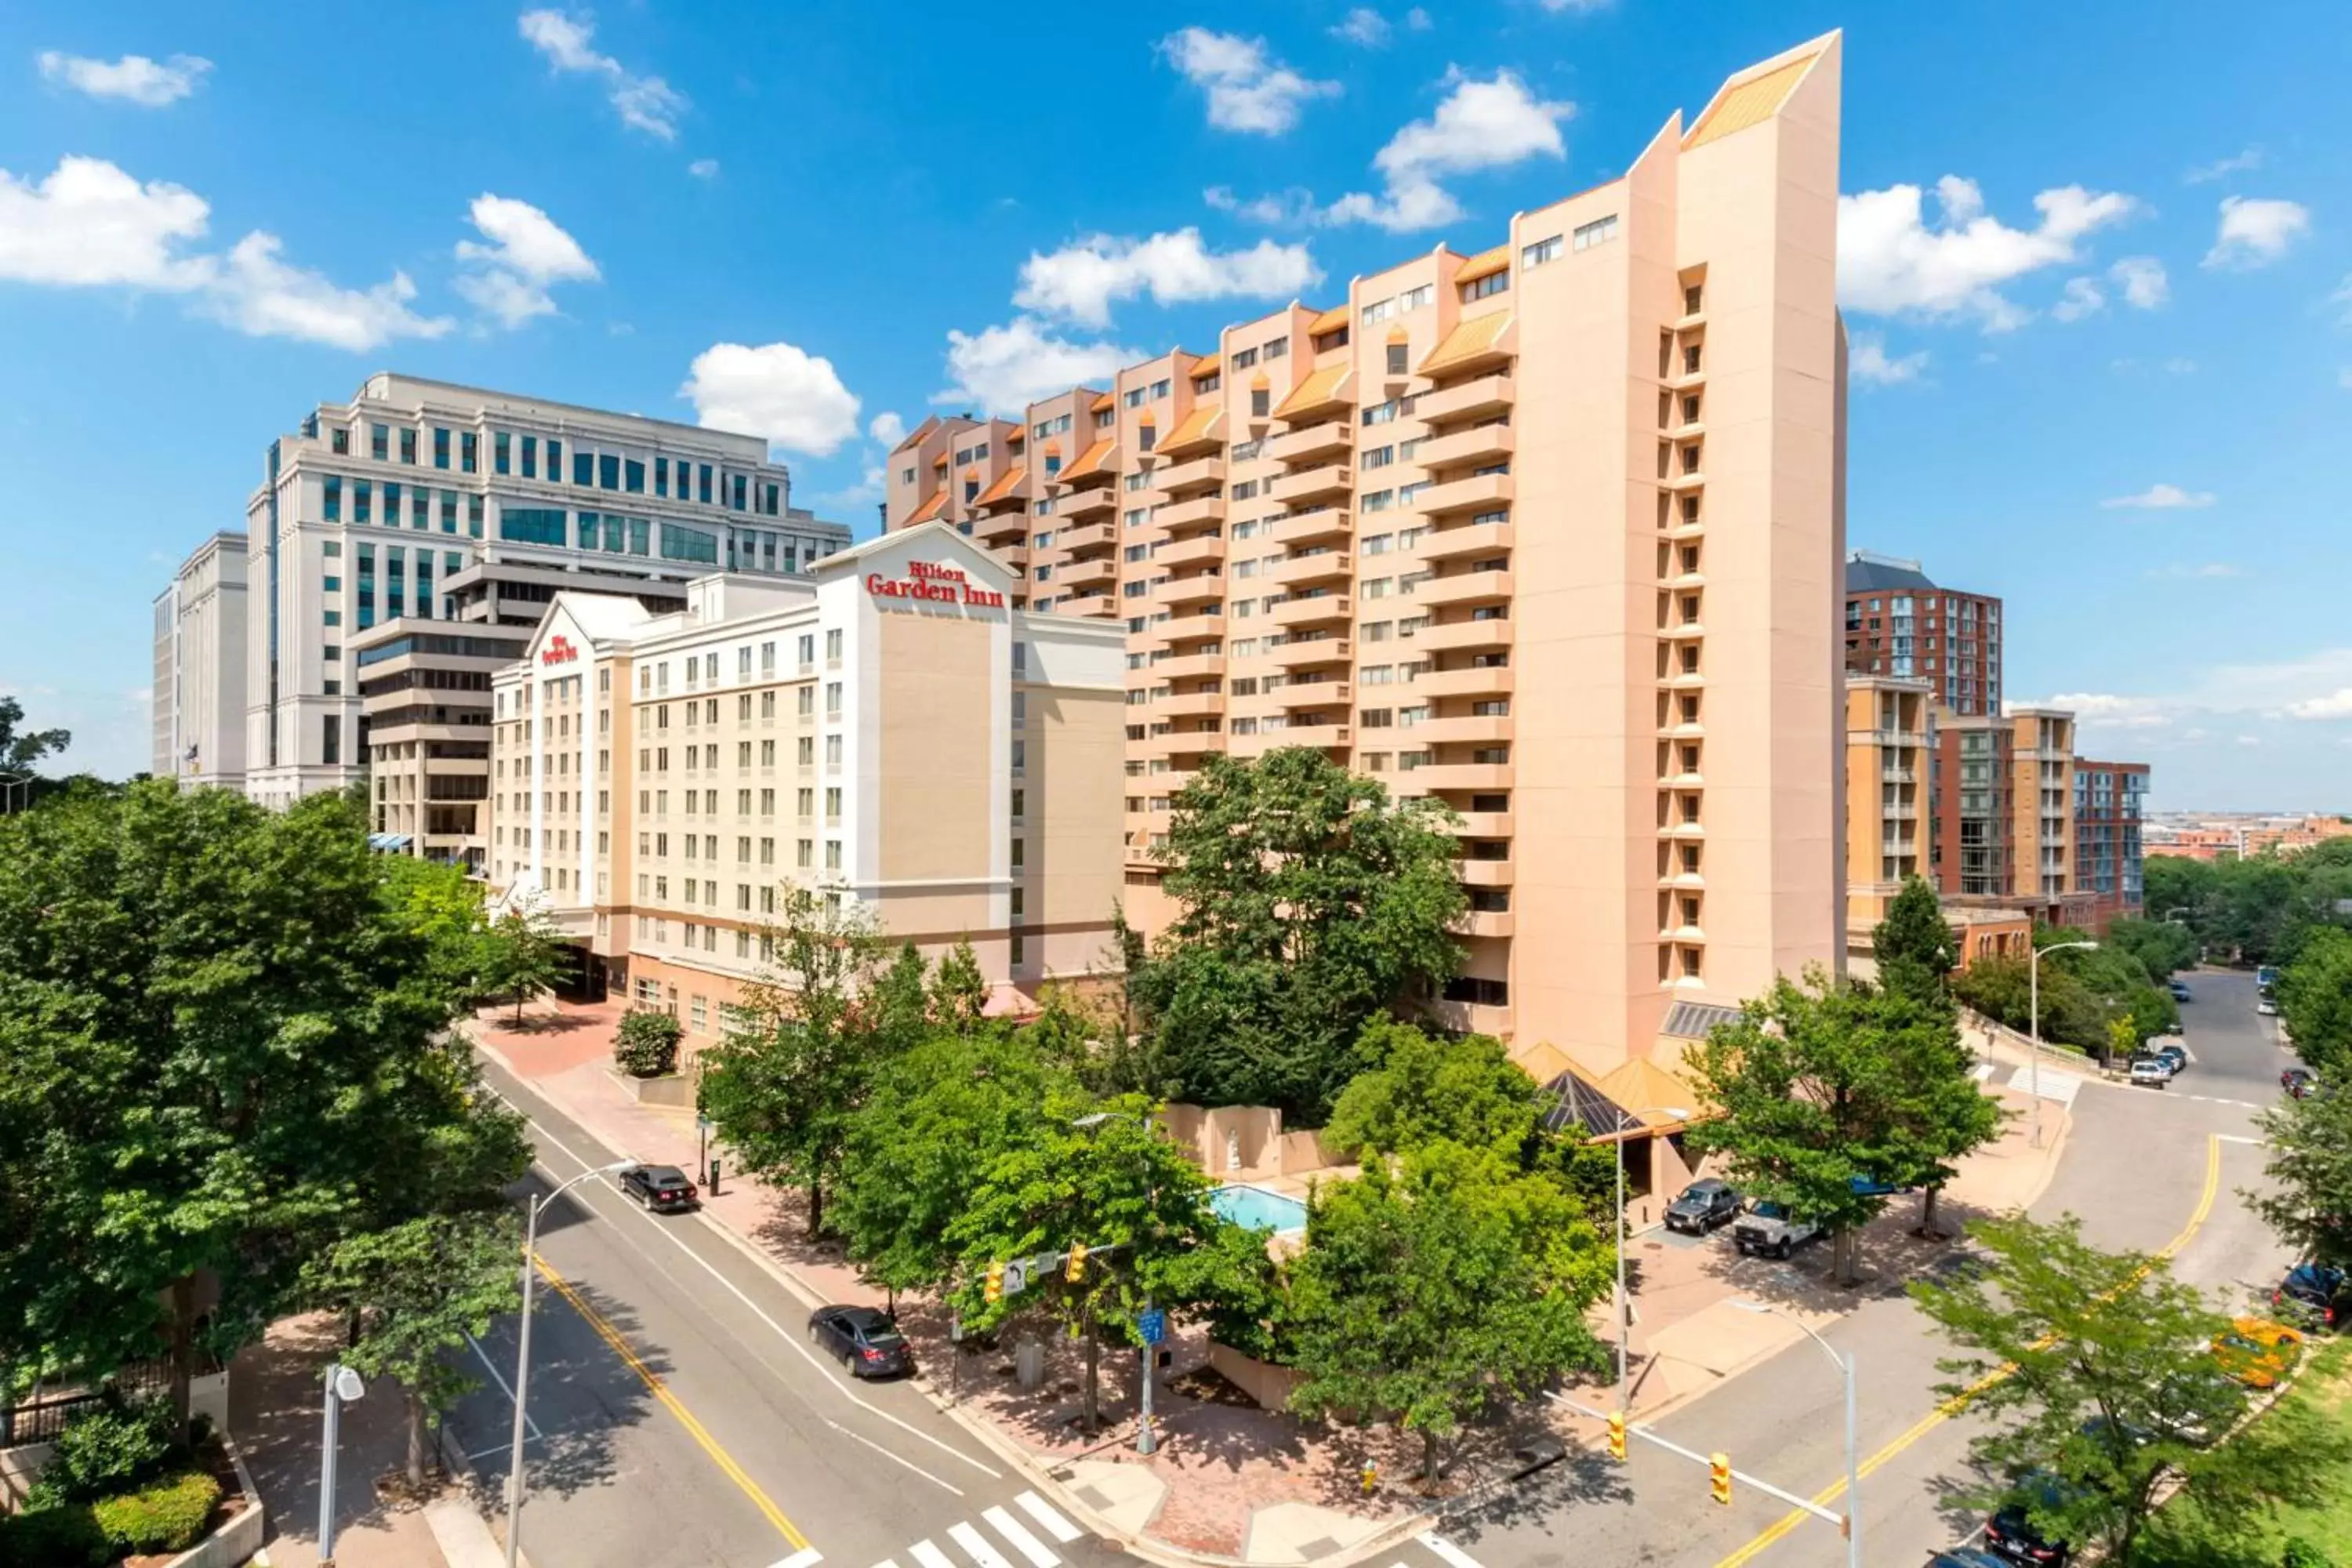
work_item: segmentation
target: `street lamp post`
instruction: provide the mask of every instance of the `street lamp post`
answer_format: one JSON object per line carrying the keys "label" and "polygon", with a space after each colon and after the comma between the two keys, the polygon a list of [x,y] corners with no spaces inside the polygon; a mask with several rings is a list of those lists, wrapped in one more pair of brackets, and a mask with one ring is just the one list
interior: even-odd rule
{"label": "street lamp post", "polygon": [[357,1371],[337,1363],[327,1370],[324,1397],[318,1559],[319,1568],[334,1568],[334,1542],[340,1414],[341,1405],[362,1398],[366,1389]]}
{"label": "street lamp post", "polygon": [[526,1397],[530,1343],[536,1235],[540,1215],[554,1200],[573,1186],[594,1176],[614,1174],[631,1168],[636,1162],[623,1160],[581,1173],[528,1205],[526,1238],[522,1259],[520,1326],[513,1394],[514,1413],[511,1438],[505,1557],[506,1568],[518,1568],[520,1512],[523,1498],[526,1429]]}
{"label": "street lamp post", "polygon": [[2034,1101],[2034,1114],[2031,1145],[2037,1150],[2042,1146],[2042,1104],[2039,1090],[2039,1069],[2042,1049],[2039,1029],[2039,963],[2048,953],[2071,950],[2095,950],[2099,944],[2094,940],[2054,944],[2045,948],[2030,947],[2030,1036],[2032,1049],[2030,1091]]}
{"label": "street lamp post", "polygon": [[[1139,1426],[1135,1452],[1146,1458],[1155,1453],[1154,1410],[1158,1345],[1148,1341],[1141,1348],[1139,1400]],[[1149,1118],[1138,1112],[1132,1116],[1099,1110],[1075,1118],[1071,1125],[1090,1131],[1112,1121],[1132,1120],[1149,1131],[1151,1124]],[[1156,1184],[1151,1183],[1147,1166],[1148,1205],[1151,1213],[1156,1215]],[[1142,1309],[1147,1315],[1153,1310],[1151,1300],[1147,1293]]]}
{"label": "street lamp post", "polygon": [[1779,1316],[1794,1324],[1817,1343],[1841,1373],[1843,1378],[1845,1428],[1846,1482],[1843,1532],[1846,1540],[1848,1568],[1863,1568],[1859,1501],[1858,1411],[1855,1358],[1852,1352],[1840,1352],[1811,1327],[1791,1314],[1767,1303],[1736,1299],[1729,1303],[1738,1310],[1759,1314]]}
{"label": "street lamp post", "polygon": [[[1617,1325],[1617,1406],[1621,1415],[1630,1411],[1628,1378],[1630,1302],[1625,1276],[1625,1164],[1623,1156],[1626,1131],[1622,1124],[1615,1141],[1615,1168],[1616,1197],[1614,1220]],[[1684,1108],[1659,1107],[1622,1113],[1629,1121],[1651,1115],[1664,1115],[1677,1122],[1686,1121],[1692,1113]]]}

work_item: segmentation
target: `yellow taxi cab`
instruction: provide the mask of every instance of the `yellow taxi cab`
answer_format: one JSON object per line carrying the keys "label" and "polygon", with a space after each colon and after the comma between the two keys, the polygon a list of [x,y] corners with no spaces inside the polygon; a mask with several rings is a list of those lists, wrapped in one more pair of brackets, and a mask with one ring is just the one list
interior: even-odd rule
{"label": "yellow taxi cab", "polygon": [[2252,1388],[2272,1388],[2292,1371],[2302,1352],[2304,1335],[2293,1329],[2274,1321],[2251,1317],[2235,1318],[2229,1330],[2212,1340],[2212,1352],[2221,1369],[2237,1382]]}

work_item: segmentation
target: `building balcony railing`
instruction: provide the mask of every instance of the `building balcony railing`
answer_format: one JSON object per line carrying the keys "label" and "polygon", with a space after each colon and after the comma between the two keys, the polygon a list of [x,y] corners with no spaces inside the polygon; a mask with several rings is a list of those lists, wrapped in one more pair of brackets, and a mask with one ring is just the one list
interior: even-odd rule
{"label": "building balcony railing", "polygon": [[1346,507],[1330,506],[1273,519],[1272,537],[1287,546],[1322,542],[1345,542],[1352,537],[1353,515]]}
{"label": "building balcony railing", "polygon": [[1392,789],[1399,795],[1417,795],[1455,790],[1486,792],[1507,790],[1513,786],[1514,764],[1507,763],[1426,763],[1402,771],[1391,776]]}
{"label": "building balcony railing", "polygon": [[1415,498],[1412,506],[1427,517],[1440,517],[1454,513],[1480,511],[1507,507],[1514,498],[1514,479],[1509,474],[1484,474],[1428,486]]}
{"label": "building balcony railing", "polygon": [[1097,549],[1108,550],[1118,543],[1117,529],[1108,522],[1074,526],[1065,526],[1056,532],[1055,542],[1056,547],[1066,552],[1076,553]]}
{"label": "building balcony railing", "polygon": [[1351,595],[1337,593],[1324,594],[1288,597],[1275,603],[1265,612],[1275,625],[1287,628],[1350,621],[1355,603]]}
{"label": "building balcony railing", "polygon": [[1267,458],[1288,464],[1299,464],[1351,451],[1354,444],[1353,426],[1344,417],[1283,432],[1267,437],[1263,453]]}
{"label": "building balcony railing", "polygon": [[1419,628],[1411,640],[1412,650],[1433,653],[1449,651],[1480,651],[1507,648],[1511,642],[1511,622],[1506,617],[1465,620],[1433,625]]}
{"label": "building balcony railing", "polygon": [[1516,449],[1515,427],[1506,424],[1487,423],[1426,438],[1414,452],[1413,459],[1432,470],[1475,462],[1490,462],[1509,457]]}
{"label": "building balcony railing", "polygon": [[1226,595],[1226,579],[1216,572],[1191,575],[1171,576],[1154,584],[1148,595],[1150,603],[1161,605],[1211,603],[1221,603]]}
{"label": "building balcony railing", "polygon": [[1476,570],[1427,579],[1417,585],[1413,595],[1415,603],[1433,607],[1492,604],[1508,601],[1514,595],[1514,575],[1509,570]]}
{"label": "building balcony railing", "polygon": [[1458,935],[1474,938],[1509,938],[1515,933],[1515,916],[1509,911],[1470,910],[1459,919],[1450,929]]}
{"label": "building balcony railing", "polygon": [[1486,744],[1506,742],[1511,739],[1511,720],[1506,716],[1465,715],[1451,717],[1435,717],[1395,727],[1400,744],[1419,747],[1460,743]]}
{"label": "building balcony railing", "polygon": [[1225,657],[1220,653],[1173,657],[1148,662],[1143,668],[1126,671],[1126,685],[1132,690],[1177,680],[1223,675],[1226,666]]}
{"label": "building balcony railing", "polygon": [[1488,812],[1464,811],[1456,813],[1460,825],[1455,830],[1461,837],[1495,839],[1508,839],[1515,834],[1515,817],[1511,812]]}
{"label": "building balcony railing", "polygon": [[1262,650],[1262,656],[1278,668],[1291,669],[1347,663],[1351,659],[1351,640],[1346,637],[1329,636],[1316,637],[1292,637],[1275,647]]}
{"label": "building balcony railing", "polygon": [[1226,500],[1222,494],[1212,493],[1183,500],[1166,503],[1159,508],[1151,521],[1171,531],[1199,524],[1223,521],[1226,515]]}
{"label": "building balcony railing", "polygon": [[1225,712],[1226,696],[1223,691],[1194,691],[1172,693],[1155,699],[1150,706],[1154,716],[1171,719],[1193,716],[1203,717],[1222,716]]}
{"label": "building balcony railing", "polygon": [[1118,580],[1118,563],[1108,556],[1078,561],[1066,561],[1052,567],[1048,583],[1039,585],[1063,591],[1108,590]]}
{"label": "building balcony railing", "polygon": [[1109,486],[1077,489],[1061,499],[1056,504],[1056,515],[1067,519],[1110,515],[1118,510],[1118,495]]}
{"label": "building balcony railing", "polygon": [[1514,671],[1507,665],[1442,670],[1425,669],[1419,671],[1402,689],[1400,695],[1408,693],[1414,699],[1458,697],[1477,698],[1509,694],[1514,689]]}
{"label": "building balcony railing", "polygon": [[1504,411],[1511,406],[1516,397],[1515,383],[1507,373],[1498,372],[1439,390],[1421,394],[1416,400],[1415,415],[1427,423],[1437,424],[1454,419],[1481,417]]}
{"label": "building balcony railing", "polygon": [[1287,587],[1342,582],[1351,577],[1355,559],[1348,550],[1318,546],[1308,552],[1286,556],[1260,568],[1258,580]]}
{"label": "building balcony railing", "polygon": [[1208,533],[1161,544],[1150,556],[1150,564],[1165,569],[1172,569],[1223,563],[1227,553],[1227,542],[1221,533]]}
{"label": "building balcony railing", "polygon": [[1225,479],[1225,461],[1222,454],[1213,454],[1163,467],[1159,471],[1158,481],[1162,490],[1172,498],[1188,495],[1202,489],[1222,490]]}
{"label": "building balcony railing", "polygon": [[1507,521],[1438,528],[1422,537],[1416,547],[1424,560],[1438,561],[1468,558],[1485,558],[1509,552],[1514,541],[1513,525]]}
{"label": "building balcony railing", "polygon": [[1351,493],[1354,484],[1353,465],[1346,462],[1332,462],[1285,472],[1269,482],[1268,492],[1282,502],[1294,505],[1341,499]]}
{"label": "building balcony railing", "polygon": [[1457,879],[1465,887],[1486,889],[1509,888],[1515,881],[1513,862],[1508,859],[1486,859],[1465,858],[1455,862]]}
{"label": "building balcony railing", "polygon": [[1277,709],[1287,710],[1311,710],[1346,705],[1350,700],[1351,682],[1338,679],[1317,679],[1288,682],[1265,694],[1265,700],[1270,700]]}

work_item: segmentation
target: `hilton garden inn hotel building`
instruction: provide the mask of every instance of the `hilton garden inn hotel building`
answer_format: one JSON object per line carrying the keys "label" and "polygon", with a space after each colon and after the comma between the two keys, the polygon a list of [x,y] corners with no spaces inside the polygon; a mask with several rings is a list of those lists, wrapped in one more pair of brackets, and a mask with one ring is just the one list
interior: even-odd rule
{"label": "hilton garden inn hotel building", "polygon": [[762,968],[762,936],[788,881],[866,906],[889,934],[935,954],[967,938],[1000,994],[1103,968],[1123,876],[1121,761],[1125,747],[1124,631],[1115,625],[1011,609],[1013,577],[992,554],[943,524],[893,532],[815,564],[804,581],[767,582],[716,573],[688,584],[683,611],[658,615],[632,599],[567,592],[557,595],[521,659],[494,676],[489,873],[493,899],[541,904],[586,948],[591,981],[677,1013],[696,1049],[719,1032],[722,1007]]}

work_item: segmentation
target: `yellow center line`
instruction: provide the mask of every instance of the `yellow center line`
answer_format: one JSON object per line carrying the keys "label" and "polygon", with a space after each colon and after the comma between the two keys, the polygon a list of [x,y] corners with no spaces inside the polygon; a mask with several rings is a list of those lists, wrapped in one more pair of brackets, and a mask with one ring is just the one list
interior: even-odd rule
{"label": "yellow center line", "polygon": [[542,1259],[533,1258],[540,1274],[644,1383],[656,1400],[676,1416],[690,1436],[748,1498],[796,1551],[809,1549],[810,1542],[723,1447],[631,1348],[614,1328],[580,1296],[576,1289]]}
{"label": "yellow center line", "polygon": [[[1857,1466],[1858,1475],[1867,1477],[1918,1441],[1931,1430],[1962,1412],[1979,1395],[2010,1375],[2013,1368],[2004,1364],[1940,1403],[1927,1415]],[[2153,1256],[2168,1260],[2184,1248],[2209,1218],[2218,1194],[2221,1163],[2220,1137],[2209,1134],[2205,1175],[2200,1197],[2185,1226]],[[1714,1568],[1740,1568],[1811,1517],[1802,1510],[1791,1510],[1739,1548],[1719,1561]],[[1846,1485],[1842,1479],[1816,1493],[1812,1500],[1819,1506],[1829,1507],[1843,1495]]]}

